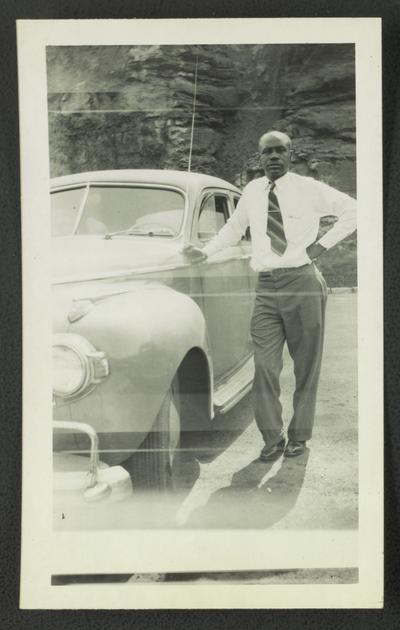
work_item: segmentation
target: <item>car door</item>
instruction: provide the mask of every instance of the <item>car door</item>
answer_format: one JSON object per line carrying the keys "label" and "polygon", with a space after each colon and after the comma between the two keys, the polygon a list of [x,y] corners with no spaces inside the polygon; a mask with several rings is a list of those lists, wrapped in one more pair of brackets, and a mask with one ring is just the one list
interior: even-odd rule
{"label": "car door", "polygon": [[[240,241],[235,245],[224,249],[212,256],[200,265],[193,266],[193,273],[197,275],[196,284],[199,288],[198,301],[205,315],[207,326],[209,347],[211,352],[216,380],[238,367],[251,352],[249,329],[251,304],[252,300],[249,290],[248,263],[248,252],[244,243]],[[193,227],[192,240],[203,246],[216,235],[226,222],[233,211],[233,202],[229,191],[217,189],[206,189],[202,194]]]}

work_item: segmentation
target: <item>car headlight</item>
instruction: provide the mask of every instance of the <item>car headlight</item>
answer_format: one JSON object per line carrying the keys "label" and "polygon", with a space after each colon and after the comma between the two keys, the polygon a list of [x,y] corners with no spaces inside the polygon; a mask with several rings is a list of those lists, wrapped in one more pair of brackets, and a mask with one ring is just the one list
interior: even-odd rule
{"label": "car headlight", "polygon": [[92,390],[95,385],[105,379],[109,373],[108,361],[104,352],[97,351],[88,340],[78,334],[64,333],[53,335],[53,392],[55,396],[63,398],[74,398]]}

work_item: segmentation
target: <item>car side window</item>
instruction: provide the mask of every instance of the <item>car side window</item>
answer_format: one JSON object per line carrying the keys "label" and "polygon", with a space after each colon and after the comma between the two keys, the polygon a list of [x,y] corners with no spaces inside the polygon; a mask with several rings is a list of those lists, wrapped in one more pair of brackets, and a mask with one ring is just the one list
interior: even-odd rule
{"label": "car side window", "polygon": [[200,209],[197,230],[197,236],[202,241],[207,241],[217,234],[229,218],[228,199],[225,195],[211,193],[203,199]]}

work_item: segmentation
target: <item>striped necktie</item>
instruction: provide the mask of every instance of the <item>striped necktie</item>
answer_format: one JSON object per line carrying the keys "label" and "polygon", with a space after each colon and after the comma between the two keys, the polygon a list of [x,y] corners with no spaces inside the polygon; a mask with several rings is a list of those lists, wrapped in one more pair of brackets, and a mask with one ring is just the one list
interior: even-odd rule
{"label": "striped necktie", "polygon": [[268,201],[267,235],[270,237],[272,250],[277,254],[281,256],[283,255],[287,247],[287,242],[284,230],[282,216],[278,200],[275,193],[273,191],[275,187],[275,182],[272,182],[270,186]]}

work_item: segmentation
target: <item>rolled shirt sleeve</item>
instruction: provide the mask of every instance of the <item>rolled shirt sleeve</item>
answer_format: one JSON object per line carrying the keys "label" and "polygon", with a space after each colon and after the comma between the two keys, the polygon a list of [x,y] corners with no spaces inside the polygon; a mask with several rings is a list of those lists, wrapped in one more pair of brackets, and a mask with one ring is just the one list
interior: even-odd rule
{"label": "rolled shirt sleeve", "polygon": [[318,205],[321,216],[325,216],[331,214],[339,218],[332,228],[319,239],[318,243],[327,249],[331,248],[347,236],[354,232],[357,226],[356,222],[357,218],[356,207],[356,201],[350,196],[327,185],[322,182],[316,182],[320,198]]}

